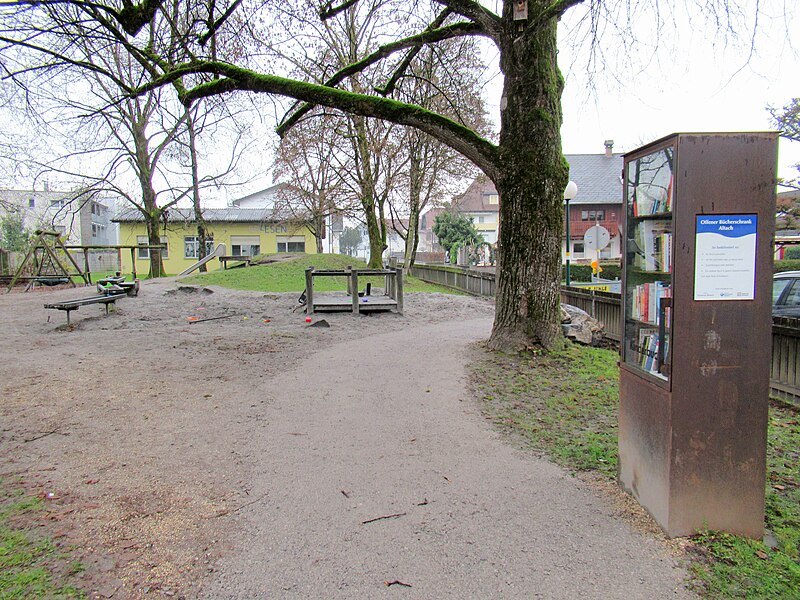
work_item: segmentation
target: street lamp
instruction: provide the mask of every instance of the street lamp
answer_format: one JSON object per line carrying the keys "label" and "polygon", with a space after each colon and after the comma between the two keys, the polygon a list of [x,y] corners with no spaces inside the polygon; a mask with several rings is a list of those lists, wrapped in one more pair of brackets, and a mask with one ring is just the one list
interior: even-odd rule
{"label": "street lamp", "polygon": [[565,281],[567,286],[571,284],[570,275],[571,241],[570,238],[570,222],[569,201],[575,198],[578,191],[578,187],[574,181],[569,181],[564,191],[566,228],[566,260]]}

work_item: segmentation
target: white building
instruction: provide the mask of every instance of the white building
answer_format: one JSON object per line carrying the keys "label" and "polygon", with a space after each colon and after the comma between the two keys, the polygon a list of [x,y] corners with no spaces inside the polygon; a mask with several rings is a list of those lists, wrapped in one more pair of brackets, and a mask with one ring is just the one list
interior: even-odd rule
{"label": "white building", "polygon": [[41,229],[60,232],[65,245],[113,245],[117,243],[116,229],[111,221],[112,211],[105,200],[92,194],[78,191],[68,191],[0,190],[0,213],[15,212],[22,215],[23,226],[32,230]]}

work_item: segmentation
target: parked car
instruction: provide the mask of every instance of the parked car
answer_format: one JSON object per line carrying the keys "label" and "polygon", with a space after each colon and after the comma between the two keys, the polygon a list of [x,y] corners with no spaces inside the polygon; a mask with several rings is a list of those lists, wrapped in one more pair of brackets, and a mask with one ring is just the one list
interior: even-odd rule
{"label": "parked car", "polygon": [[800,319],[800,271],[787,271],[774,274],[773,282],[773,303],[772,312],[773,316],[795,317]]}

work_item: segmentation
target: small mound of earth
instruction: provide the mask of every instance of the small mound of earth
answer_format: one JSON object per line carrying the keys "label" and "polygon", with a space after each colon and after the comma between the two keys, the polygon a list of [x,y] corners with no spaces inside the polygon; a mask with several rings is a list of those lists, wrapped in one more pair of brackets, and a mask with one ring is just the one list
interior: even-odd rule
{"label": "small mound of earth", "polygon": [[180,285],[176,288],[167,290],[164,294],[171,295],[177,293],[191,294],[200,293],[206,294],[206,295],[215,293],[212,289],[206,287],[202,287],[186,285]]}

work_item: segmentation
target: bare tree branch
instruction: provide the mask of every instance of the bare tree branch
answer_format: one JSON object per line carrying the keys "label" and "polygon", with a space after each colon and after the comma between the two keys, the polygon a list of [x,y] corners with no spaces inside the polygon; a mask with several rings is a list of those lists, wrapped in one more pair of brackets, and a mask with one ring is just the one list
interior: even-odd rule
{"label": "bare tree branch", "polygon": [[[396,42],[382,46],[370,55],[359,61],[349,65],[332,76],[324,85],[329,86],[334,86],[353,74],[357,73],[398,51],[408,48],[420,48],[425,45],[467,35],[482,35],[481,29],[476,24],[463,22],[454,24],[444,28],[430,31],[425,31],[416,36],[412,36]],[[312,102],[296,110],[292,115],[284,119],[275,130],[281,136],[314,106]]]}
{"label": "bare tree branch", "polygon": [[359,0],[346,0],[344,3],[336,7],[332,7],[332,3],[328,2],[323,9],[319,12],[320,19],[324,21],[333,17],[350,7],[358,3]]}
{"label": "bare tree branch", "polygon": [[201,46],[205,46],[208,41],[228,19],[239,6],[242,2],[242,0],[234,0],[234,1],[223,14],[217,19],[213,23],[209,30],[197,39]]}

